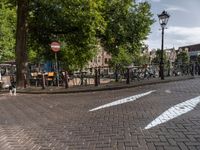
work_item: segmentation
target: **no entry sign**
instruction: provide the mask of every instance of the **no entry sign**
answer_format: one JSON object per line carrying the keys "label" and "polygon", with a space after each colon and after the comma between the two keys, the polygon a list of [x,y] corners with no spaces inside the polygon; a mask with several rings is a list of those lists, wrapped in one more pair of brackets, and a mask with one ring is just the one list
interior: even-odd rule
{"label": "no entry sign", "polygon": [[51,46],[52,51],[57,52],[60,50],[60,43],[58,42],[53,42],[52,41]]}

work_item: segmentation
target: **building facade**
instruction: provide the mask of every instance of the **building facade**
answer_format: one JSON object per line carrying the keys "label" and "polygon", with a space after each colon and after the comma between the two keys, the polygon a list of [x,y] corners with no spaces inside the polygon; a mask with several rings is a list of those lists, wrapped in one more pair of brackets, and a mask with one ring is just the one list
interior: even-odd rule
{"label": "building facade", "polygon": [[166,54],[166,58],[170,63],[174,63],[176,61],[177,55],[175,48],[170,48],[172,49],[166,49],[164,50]]}
{"label": "building facade", "polygon": [[180,51],[184,51],[188,52],[190,59],[190,61],[197,61],[197,58],[200,54],[200,44],[194,44],[196,45],[191,45],[179,47],[178,50]]}
{"label": "building facade", "polygon": [[97,55],[90,61],[89,62],[86,68],[90,70],[90,73],[94,73],[94,69],[97,68],[101,68],[101,71],[105,73],[107,73],[111,72],[110,68],[109,67],[109,61],[111,60],[112,56],[105,51],[103,47],[99,45],[98,48]]}

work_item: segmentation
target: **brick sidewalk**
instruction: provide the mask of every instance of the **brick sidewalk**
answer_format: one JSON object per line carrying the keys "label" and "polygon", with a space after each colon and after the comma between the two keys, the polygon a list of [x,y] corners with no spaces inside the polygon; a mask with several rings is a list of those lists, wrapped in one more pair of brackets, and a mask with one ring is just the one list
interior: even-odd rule
{"label": "brick sidewalk", "polygon": [[[172,82],[164,84],[159,84],[113,91],[108,91],[73,94],[58,94],[52,95],[46,94],[42,95],[38,94],[19,94],[15,96],[4,95],[0,97],[0,150],[200,150],[200,105],[197,105],[193,110],[174,119],[147,130],[144,129],[148,124],[161,114],[173,106],[200,95],[200,78],[195,79],[176,82]],[[155,90],[152,94],[142,97],[134,102],[126,103],[90,112],[89,110],[120,99],[150,91]]]}
{"label": "brick sidewalk", "polygon": [[[135,81],[130,83],[131,84],[126,84],[126,82],[117,82],[119,83],[114,82],[106,84],[102,84],[98,86],[91,85],[75,86],[66,89],[62,86],[58,87],[57,86],[53,86],[45,87],[45,89],[42,89],[42,87],[37,87],[33,86],[25,88],[26,89],[17,89],[17,93],[36,94],[55,94],[70,93],[89,92],[97,91],[114,90],[128,88],[136,87],[141,86],[155,84],[172,82],[186,80],[193,79],[196,77],[190,76],[180,76],[176,77],[165,77],[165,80],[161,80],[160,78],[155,78],[148,80]],[[9,91],[4,89],[5,90],[0,90],[0,94]]]}
{"label": "brick sidewalk", "polygon": [[66,89],[63,87],[55,87],[57,86],[46,87],[45,89],[41,90],[41,87],[32,87],[18,91],[18,93],[43,94],[52,94],[73,93],[86,92],[99,91],[110,90],[114,90],[128,88],[136,87],[141,86],[155,84],[171,82],[178,81],[193,79],[195,78],[191,76],[182,76],[180,77],[166,77],[165,80],[161,80],[158,78],[156,78],[148,80],[144,80],[132,82],[129,84],[124,83],[126,82],[121,82],[117,83],[113,82],[108,84],[102,84],[96,87],[94,85],[80,86],[76,86]]}

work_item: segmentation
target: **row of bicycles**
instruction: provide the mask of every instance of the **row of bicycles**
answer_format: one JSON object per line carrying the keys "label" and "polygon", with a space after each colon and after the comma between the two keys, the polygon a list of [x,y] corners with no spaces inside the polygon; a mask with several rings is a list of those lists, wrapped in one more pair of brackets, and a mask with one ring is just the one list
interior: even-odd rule
{"label": "row of bicycles", "polygon": [[146,67],[134,67],[136,68],[132,68],[130,71],[130,77],[132,81],[136,80],[140,81],[141,80],[153,78],[155,78],[159,76],[159,72],[158,69],[154,68]]}

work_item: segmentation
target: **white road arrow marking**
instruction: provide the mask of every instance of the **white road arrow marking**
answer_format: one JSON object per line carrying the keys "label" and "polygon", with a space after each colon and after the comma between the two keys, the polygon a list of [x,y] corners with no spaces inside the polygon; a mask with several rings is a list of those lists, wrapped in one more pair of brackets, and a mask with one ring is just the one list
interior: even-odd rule
{"label": "white road arrow marking", "polygon": [[145,127],[144,129],[149,129],[158,125],[164,123],[181,115],[193,110],[197,105],[199,102],[200,104],[200,96],[197,97],[178,104],[168,109],[168,110],[164,112],[154,120]]}
{"label": "white road arrow marking", "polygon": [[105,108],[117,105],[122,104],[129,102],[134,101],[137,99],[150,94],[153,92],[155,92],[155,90],[151,91],[144,93],[136,95],[129,97],[119,100],[106,104],[90,110],[88,111],[94,111]]}

